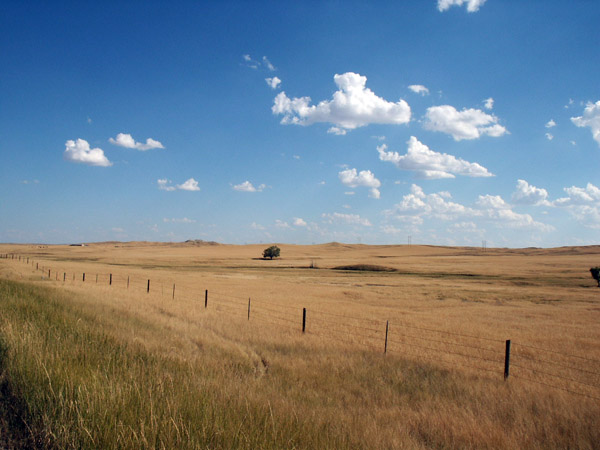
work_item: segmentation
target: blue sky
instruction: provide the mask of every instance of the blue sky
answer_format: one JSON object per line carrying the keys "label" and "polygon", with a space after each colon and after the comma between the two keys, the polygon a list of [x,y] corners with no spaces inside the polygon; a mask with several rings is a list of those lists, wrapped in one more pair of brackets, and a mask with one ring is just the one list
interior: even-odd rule
{"label": "blue sky", "polygon": [[600,3],[596,1],[417,0],[396,2],[3,2],[0,6],[0,242],[68,243],[113,240],[179,241],[198,238],[236,244],[278,242],[306,244],[334,241],[379,244],[426,244],[522,247],[600,244],[600,52]]}

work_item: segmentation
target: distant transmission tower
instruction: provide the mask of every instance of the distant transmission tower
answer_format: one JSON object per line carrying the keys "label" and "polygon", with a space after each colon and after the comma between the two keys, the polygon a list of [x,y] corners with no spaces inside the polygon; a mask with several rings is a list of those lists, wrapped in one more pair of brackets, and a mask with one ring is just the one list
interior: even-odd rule
{"label": "distant transmission tower", "polygon": [[482,240],[482,250],[485,252],[487,249],[487,242],[486,240]]}

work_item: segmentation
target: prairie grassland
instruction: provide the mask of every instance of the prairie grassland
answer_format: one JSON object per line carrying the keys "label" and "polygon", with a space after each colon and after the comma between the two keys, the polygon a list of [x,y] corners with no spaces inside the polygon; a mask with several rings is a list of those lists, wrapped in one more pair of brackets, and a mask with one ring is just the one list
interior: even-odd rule
{"label": "prairie grassland", "polygon": [[[318,246],[281,246],[283,259],[269,261],[258,259],[264,246],[191,245],[187,244],[107,243],[84,247],[0,245],[0,253],[21,254],[22,261],[0,259],[0,274],[3,280],[0,327],[3,346],[4,376],[13,394],[24,402],[20,412],[37,438],[58,447],[227,448],[598,448],[600,440],[600,292],[588,271],[600,261],[599,247],[509,250],[429,247],[324,245]],[[395,272],[337,271],[332,268],[359,264],[381,265]],[[513,340],[511,376],[503,381],[504,340]],[[307,333],[300,333],[302,308],[307,308]],[[388,354],[383,354],[386,320],[389,324]],[[204,309],[204,290],[208,290],[208,307]],[[34,263],[44,267],[46,272],[35,271]],[[248,298],[253,300],[248,321]]]}

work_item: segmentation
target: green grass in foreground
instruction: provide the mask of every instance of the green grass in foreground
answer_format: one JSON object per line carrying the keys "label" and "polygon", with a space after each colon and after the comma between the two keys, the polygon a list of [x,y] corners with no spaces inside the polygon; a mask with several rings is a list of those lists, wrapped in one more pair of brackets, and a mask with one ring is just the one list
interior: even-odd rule
{"label": "green grass in foreground", "polygon": [[323,429],[294,417],[273,417],[270,407],[254,406],[238,399],[220,398],[206,390],[202,380],[206,375],[198,365],[150,353],[138,344],[118,341],[102,330],[102,325],[94,314],[77,307],[77,303],[70,301],[70,293],[0,279],[0,368],[4,406],[0,413],[6,413],[6,400],[11,402],[7,426],[13,430],[12,443],[30,447],[35,443],[44,448],[342,448],[349,444],[332,430]]}

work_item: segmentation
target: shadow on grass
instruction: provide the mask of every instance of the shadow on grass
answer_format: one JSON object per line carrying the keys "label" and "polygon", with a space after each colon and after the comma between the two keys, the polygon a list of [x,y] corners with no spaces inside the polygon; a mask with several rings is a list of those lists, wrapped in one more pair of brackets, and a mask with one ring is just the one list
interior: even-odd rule
{"label": "shadow on grass", "polygon": [[27,425],[29,415],[27,407],[24,401],[15,394],[12,388],[5,369],[6,364],[7,352],[6,347],[0,336],[0,449],[38,449],[45,448],[41,442]]}

